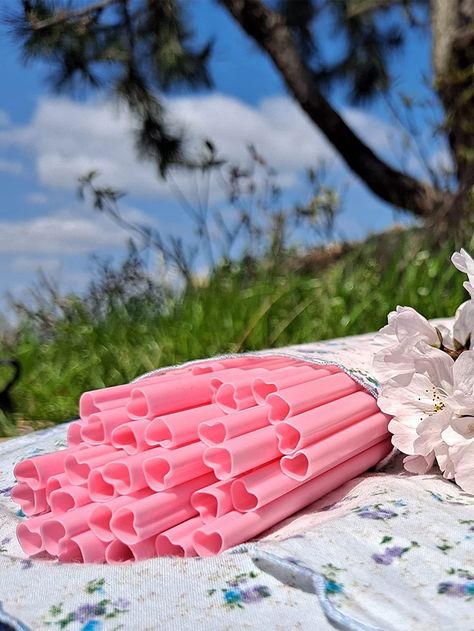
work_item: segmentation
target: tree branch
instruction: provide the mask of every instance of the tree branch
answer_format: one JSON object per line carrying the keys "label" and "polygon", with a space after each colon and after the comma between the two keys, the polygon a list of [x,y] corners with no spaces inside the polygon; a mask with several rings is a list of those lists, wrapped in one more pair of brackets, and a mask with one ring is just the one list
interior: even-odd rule
{"label": "tree branch", "polygon": [[117,2],[117,0],[102,0],[82,8],[75,11],[69,10],[59,10],[50,17],[43,20],[36,20],[27,9],[25,12],[30,22],[31,27],[34,31],[38,31],[58,25],[71,20],[80,20],[86,18],[99,11],[100,11]]}
{"label": "tree branch", "polygon": [[427,217],[450,202],[451,195],[392,168],[374,153],[348,125],[322,94],[315,82],[309,69],[299,55],[290,31],[279,14],[272,10],[260,0],[218,0],[236,20],[242,28],[270,57],[282,76],[289,90],[309,117],[320,129],[342,157],[351,170],[381,199],[399,208],[407,210],[419,217]]}

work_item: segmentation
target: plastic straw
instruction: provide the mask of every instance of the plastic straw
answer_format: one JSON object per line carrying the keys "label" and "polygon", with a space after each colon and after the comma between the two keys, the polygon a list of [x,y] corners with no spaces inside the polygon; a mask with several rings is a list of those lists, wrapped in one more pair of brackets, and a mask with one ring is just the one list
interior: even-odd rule
{"label": "plastic straw", "polygon": [[[109,462],[127,456],[126,452],[114,448],[109,446],[102,446],[94,448],[81,450],[73,454],[69,454],[64,460],[65,472],[68,477],[71,484],[82,484],[86,483],[92,470]],[[89,453],[94,449],[99,450],[103,448],[104,450],[102,453],[96,452],[96,454]]]}
{"label": "plastic straw", "polygon": [[107,544],[99,539],[90,531],[85,531],[70,538],[62,539],[59,544],[58,556],[60,562],[79,563],[104,563]]}
{"label": "plastic straw", "polygon": [[220,481],[198,490],[191,496],[191,503],[193,507],[198,513],[203,523],[206,523],[229,512],[234,508],[231,497],[231,487],[234,479],[229,480]]}
{"label": "plastic straw", "polygon": [[44,550],[43,540],[41,534],[41,527],[47,520],[51,518],[51,513],[47,513],[37,516],[31,517],[19,523],[16,530],[16,535],[19,543],[23,551],[30,556],[34,555]]}
{"label": "plastic straw", "polygon": [[21,461],[14,466],[14,476],[18,482],[26,482],[34,491],[44,487],[49,477],[64,472],[64,462],[67,456],[72,454],[79,453],[79,450],[65,449],[27,459]]}
{"label": "plastic straw", "polygon": [[206,421],[201,423],[198,428],[198,433],[199,437],[206,445],[211,446],[217,445],[236,437],[259,429],[268,425],[268,408],[265,406],[255,406],[250,408],[219,417],[213,420]]}
{"label": "plastic straw", "polygon": [[133,544],[148,538],[161,532],[196,515],[196,511],[192,507],[190,503],[191,495],[197,490],[212,483],[215,478],[211,473],[207,475],[194,479],[179,486],[150,496],[132,503],[119,509],[113,516],[110,522],[110,527],[114,535],[121,541],[127,544]]}
{"label": "plastic straw", "polygon": [[59,515],[82,506],[91,502],[91,498],[86,486],[69,485],[53,491],[49,497],[52,514]]}
{"label": "plastic straw", "polygon": [[211,404],[158,417],[149,423],[145,436],[149,445],[159,445],[163,447],[177,447],[198,440],[198,428],[201,422],[223,416],[222,412],[217,405]]}
{"label": "plastic straw", "polygon": [[88,518],[88,525],[90,529],[97,537],[103,541],[108,542],[112,541],[115,537],[110,529],[110,521],[114,513],[120,508],[145,497],[151,496],[154,492],[149,489],[143,489],[133,494],[118,496],[107,502],[95,505]]}
{"label": "plastic straw", "polygon": [[92,503],[57,516],[51,515],[49,519],[44,521],[41,526],[40,531],[44,547],[50,554],[58,556],[60,543],[64,538],[70,538],[88,529],[87,521],[94,507]]}
{"label": "plastic straw", "polygon": [[331,375],[330,371],[323,369],[318,369],[305,365],[297,368],[296,370],[294,366],[285,367],[275,371],[265,376],[255,378],[252,383],[252,392],[255,399],[258,404],[264,404],[267,396],[273,392],[312,380]]}
{"label": "plastic straw", "polygon": [[133,455],[150,448],[146,440],[146,431],[151,422],[149,419],[141,419],[143,420],[129,421],[115,428],[111,435],[111,442],[114,447],[124,449],[128,454]]}
{"label": "plastic straw", "polygon": [[171,556],[186,557],[195,556],[195,551],[192,539],[194,532],[204,524],[199,517],[195,517],[179,524],[165,531],[157,536],[155,542],[156,553],[160,556]]}
{"label": "plastic straw", "polygon": [[54,490],[61,488],[70,484],[68,476],[64,473],[60,473],[53,476],[49,477],[45,487],[46,493],[46,497],[48,501],[51,494]]}
{"label": "plastic straw", "polygon": [[114,430],[125,423],[130,422],[125,407],[116,408],[92,414],[88,417],[88,421],[81,429],[81,436],[83,441],[91,445],[97,445],[111,442],[111,437]]}
{"label": "plastic straw", "polygon": [[69,424],[67,432],[67,443],[69,447],[79,447],[83,442],[81,434],[81,430],[84,425],[84,421],[74,421]]}
{"label": "plastic straw", "polygon": [[370,417],[352,425],[316,443],[296,452],[292,455],[284,456],[280,462],[282,472],[296,480],[305,480],[322,473],[379,442],[388,436],[388,424],[391,417],[380,412]]}
{"label": "plastic straw", "polygon": [[219,553],[226,549],[251,539],[272,526],[300,510],[352,478],[356,477],[381,460],[391,451],[391,442],[387,440],[380,443],[293,490],[259,509],[243,513],[233,511],[208,524],[204,525],[195,532],[193,538],[194,547],[198,555],[207,556]]}
{"label": "plastic straw", "polygon": [[107,547],[105,555],[107,563],[114,564],[124,564],[148,559],[156,556],[155,543],[156,536],[152,536],[152,537],[134,544],[126,544],[118,540],[112,541]]}
{"label": "plastic straw", "polygon": [[14,486],[11,492],[11,499],[18,504],[25,515],[30,516],[36,515],[44,512],[49,509],[46,493],[46,489],[33,490],[27,483],[21,482]]}
{"label": "plastic straw", "polygon": [[[129,494],[144,488],[148,485],[144,471],[144,464],[147,459],[167,453],[161,448],[154,448],[105,465],[100,471],[105,482],[113,486],[118,493],[123,494]],[[91,478],[91,488],[95,493],[94,480]]]}
{"label": "plastic straw", "polygon": [[375,398],[369,393],[360,391],[289,418],[275,425],[276,434],[279,440],[279,448],[282,454],[289,454],[298,449],[304,448],[314,442],[343,429],[351,424],[378,412],[378,408]]}
{"label": "plastic straw", "polygon": [[228,479],[277,458],[280,454],[274,428],[269,426],[229,440],[216,447],[209,447],[205,450],[203,458],[205,464],[212,468],[217,478],[221,480]]}
{"label": "plastic straw", "polygon": [[289,417],[299,414],[313,408],[350,394],[361,389],[361,386],[345,373],[341,372],[323,377],[323,378],[307,382],[290,387],[268,395],[266,401],[270,408],[269,413],[269,421],[273,423],[284,420]]}
{"label": "plastic straw", "polygon": [[206,447],[202,442],[198,442],[173,450],[162,450],[161,454],[145,459],[143,465],[143,472],[147,483],[149,487],[157,491],[161,491],[186,482],[198,476],[203,475],[209,472],[210,468],[203,460],[203,455]]}

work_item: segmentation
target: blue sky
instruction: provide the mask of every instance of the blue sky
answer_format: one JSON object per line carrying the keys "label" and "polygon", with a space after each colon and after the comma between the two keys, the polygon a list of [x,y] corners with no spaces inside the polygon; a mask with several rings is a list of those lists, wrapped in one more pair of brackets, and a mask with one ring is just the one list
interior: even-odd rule
{"label": "blue sky", "polygon": [[[95,167],[103,173],[103,181],[128,191],[122,206],[127,217],[155,225],[165,233],[188,233],[180,207],[167,184],[156,179],[152,167],[135,159],[130,138],[131,120],[104,99],[53,95],[44,82],[45,70],[38,64],[26,67],[22,64],[19,51],[4,31],[0,31],[1,84],[9,86],[0,93],[0,263],[0,295],[8,291],[19,294],[33,281],[39,267],[52,275],[66,289],[84,287],[90,275],[92,254],[117,258],[123,253],[126,236],[122,231],[78,201],[75,192],[77,177]],[[288,200],[301,192],[303,170],[323,158],[331,165],[332,181],[339,186],[348,186],[339,229],[349,237],[360,237],[369,232],[383,229],[394,221],[393,211],[373,196],[348,172],[329,147],[287,95],[280,79],[267,60],[212,0],[188,0],[188,6],[200,38],[215,37],[215,49],[211,66],[216,88],[209,92],[173,94],[168,101],[169,109],[195,137],[211,137],[225,156],[234,161],[244,160],[246,142],[252,140],[281,174]],[[332,95],[333,100],[359,133],[371,143],[374,149],[397,164],[391,146],[394,124],[382,104],[376,103],[363,110],[348,106],[341,91]],[[421,75],[430,73],[429,38],[417,32],[409,35],[406,52],[393,64],[399,88],[410,94],[421,92]],[[176,176],[179,185],[192,201],[193,190],[188,176]],[[222,206],[223,202],[216,190],[211,196],[213,207]],[[14,0],[7,0],[6,5],[14,6]],[[327,43],[334,50],[338,43]]]}

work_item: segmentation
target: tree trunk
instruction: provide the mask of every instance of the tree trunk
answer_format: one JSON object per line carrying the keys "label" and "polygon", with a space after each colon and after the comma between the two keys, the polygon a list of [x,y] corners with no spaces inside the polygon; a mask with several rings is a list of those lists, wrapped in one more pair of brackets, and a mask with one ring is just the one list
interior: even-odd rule
{"label": "tree trunk", "polygon": [[472,231],[474,220],[474,200],[473,196],[474,178],[474,0],[431,0],[432,26],[432,54],[435,77],[435,85],[445,110],[445,128],[449,142],[456,175],[458,182],[458,188],[452,204],[446,209],[446,213],[439,219],[450,225],[451,229],[464,233]]}
{"label": "tree trunk", "polygon": [[380,159],[351,129],[323,96],[298,52],[290,32],[280,15],[270,9],[260,0],[220,0],[246,33],[269,55],[282,76],[289,90],[314,123],[319,127],[350,167],[376,195],[397,207],[408,210],[417,216],[426,217],[432,214],[434,208],[445,206],[447,201],[446,195],[427,184],[395,170]]}

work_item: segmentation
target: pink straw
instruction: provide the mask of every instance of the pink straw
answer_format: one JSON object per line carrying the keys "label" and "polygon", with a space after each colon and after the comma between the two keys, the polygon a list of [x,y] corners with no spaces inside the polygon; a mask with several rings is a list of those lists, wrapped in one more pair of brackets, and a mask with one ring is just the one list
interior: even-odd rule
{"label": "pink straw", "polygon": [[85,486],[69,485],[71,486],[65,486],[60,489],[53,491],[49,497],[49,501],[53,515],[59,515],[82,506],[91,502],[91,498],[87,489]]}
{"label": "pink straw", "polygon": [[141,386],[137,382],[131,393],[131,397],[127,407],[129,419],[152,418],[173,412],[211,403],[212,393],[210,386],[210,382],[214,375],[218,376],[226,372],[225,370],[196,376],[182,375],[175,380],[164,383],[155,383]]}
{"label": "pink straw", "polygon": [[83,441],[91,445],[97,445],[111,442],[112,432],[118,427],[129,422],[129,419],[125,407],[121,407],[91,414],[88,418],[88,422],[81,428],[81,436]]}
{"label": "pink straw", "polygon": [[225,414],[249,408],[256,405],[255,399],[252,393],[250,384],[238,387],[231,384],[223,383],[218,389],[215,396],[215,402]]}
{"label": "pink straw", "polygon": [[163,532],[156,537],[155,544],[156,553],[160,556],[171,556],[186,557],[195,556],[195,551],[192,538],[195,531],[203,525],[200,517],[194,517],[171,528]]}
{"label": "pink straw", "polygon": [[186,482],[198,476],[208,473],[210,469],[203,460],[203,455],[206,447],[202,442],[198,442],[173,450],[163,450],[158,456],[148,457],[143,461],[143,472],[147,483],[149,487],[157,491],[161,491]]}
{"label": "pink straw", "polygon": [[130,421],[120,425],[114,429],[111,435],[111,442],[114,447],[124,449],[128,454],[133,455],[145,450],[149,448],[149,444],[146,441],[146,431],[152,421],[148,419],[141,419],[143,420]]}
{"label": "pink straw", "polygon": [[61,488],[70,484],[68,477],[65,473],[61,473],[55,475],[48,478],[46,485],[46,497],[48,501],[50,496],[53,491]]}
{"label": "pink straw", "polygon": [[392,450],[390,441],[386,440],[302,485],[261,508],[244,513],[233,511],[208,524],[204,525],[195,532],[193,538],[195,550],[199,556],[207,556],[217,554],[224,550],[248,540],[252,538],[320,498],[349,480],[356,477],[385,457]]}
{"label": "pink straw", "polygon": [[118,493],[114,486],[105,480],[103,476],[104,467],[108,465],[104,465],[104,466],[91,470],[87,480],[87,486],[90,497],[93,502],[107,502],[115,498],[118,494]]}
{"label": "pink straw", "polygon": [[81,430],[84,425],[84,421],[74,421],[69,424],[67,432],[67,441],[68,447],[79,447],[83,443],[81,434]]}
{"label": "pink straw", "polygon": [[275,425],[276,434],[279,440],[279,448],[282,454],[289,454],[329,435],[339,431],[352,424],[378,412],[378,407],[375,398],[367,392],[360,391],[290,418]]}
{"label": "pink straw", "polygon": [[[117,461],[106,464],[101,470],[103,480],[110,485],[120,494],[129,494],[144,488],[148,485],[144,471],[144,464],[146,460],[154,456],[160,456],[168,452],[161,448],[154,448]],[[90,487],[93,492],[97,491],[94,485],[95,480],[91,478],[91,483]]]}
{"label": "pink straw", "polygon": [[255,378],[252,383],[252,392],[255,399],[258,404],[264,404],[267,396],[272,393],[292,386],[328,376],[332,373],[328,370],[322,369],[306,365],[295,368],[295,366],[286,367],[275,371],[265,376]]}
{"label": "pink straw", "polygon": [[160,493],[157,493],[132,503],[117,510],[110,521],[110,527],[114,535],[121,541],[127,544],[133,544],[148,538],[161,532],[196,515],[196,511],[191,507],[190,500],[192,494],[197,490],[212,483],[215,479],[211,473]]}
{"label": "pink straw", "polygon": [[124,495],[116,497],[105,503],[99,504],[95,504],[93,509],[88,518],[88,525],[90,529],[97,537],[103,541],[108,542],[113,541],[115,537],[110,529],[110,521],[113,515],[122,507],[154,494],[153,490],[147,489],[143,489],[129,495]]}
{"label": "pink straw", "polygon": [[163,447],[177,447],[198,440],[198,428],[201,422],[216,418],[222,416],[222,412],[217,405],[211,404],[165,415],[156,418],[150,422],[145,434],[145,438],[149,445],[159,445]]}
{"label": "pink straw", "polygon": [[106,550],[106,562],[112,564],[124,564],[136,561],[145,560],[156,556],[155,543],[156,535],[134,544],[126,544],[116,539],[109,544]]}
{"label": "pink straw", "polygon": [[234,480],[230,480],[220,481],[198,490],[191,496],[191,504],[198,513],[203,523],[206,523],[229,512],[234,508],[231,497],[231,487]]}
{"label": "pink straw", "polygon": [[49,510],[48,502],[46,496],[46,489],[33,490],[27,483],[21,482],[14,486],[11,492],[11,499],[18,504],[25,515],[30,516],[39,514]]}
{"label": "pink straw", "polygon": [[382,413],[377,413],[336,433],[329,436],[316,443],[296,452],[292,455],[284,456],[280,462],[282,472],[295,480],[302,481],[320,474],[365,450],[386,438],[388,434],[388,424],[391,417]]}
{"label": "pink straw", "polygon": [[244,410],[221,416],[216,419],[203,422],[199,425],[198,430],[199,437],[206,445],[211,446],[217,445],[236,437],[253,431],[261,428],[269,424],[268,419],[268,408],[265,406],[255,406]]}
{"label": "pink straw", "polygon": [[[125,457],[127,453],[121,450],[117,450],[110,446],[103,445],[88,449],[80,450],[73,454],[69,454],[65,459],[64,463],[65,471],[71,484],[79,485],[86,483],[92,470],[111,461]],[[94,450],[98,450],[94,453],[90,453]],[[101,448],[104,451],[100,452]]]}
{"label": "pink straw", "polygon": [[107,408],[119,400],[126,400],[129,396],[134,384],[124,384],[116,386],[103,388],[83,393],[80,398],[79,405],[80,417],[83,419],[87,419],[90,415],[98,412],[104,409],[104,404]]}
{"label": "pink straw", "polygon": [[193,365],[189,368],[192,375],[199,375],[222,370],[226,368],[225,364],[221,362],[205,362]]}
{"label": "pink straw", "polygon": [[59,552],[60,542],[65,538],[71,538],[80,533],[88,529],[87,521],[95,505],[91,503],[76,509],[57,516],[50,515],[49,519],[44,521],[41,526],[40,531],[44,547],[50,554],[57,556]]}
{"label": "pink straw", "polygon": [[65,449],[23,460],[16,464],[14,468],[14,476],[18,482],[25,482],[34,490],[38,490],[45,487],[49,477],[59,473],[64,472],[64,462],[67,456],[71,454],[79,453],[79,450],[69,449]]}
{"label": "pink straw", "polygon": [[47,513],[37,516],[31,517],[19,523],[16,529],[16,535],[19,543],[23,551],[30,556],[34,555],[44,550],[43,540],[41,534],[41,527],[47,520],[51,518],[51,513]]}
{"label": "pink straw", "polygon": [[299,414],[313,408],[350,394],[361,389],[361,386],[345,373],[341,372],[323,377],[323,378],[307,382],[290,387],[268,395],[266,401],[270,407],[269,414],[269,422],[274,423],[284,420],[289,417]]}
{"label": "pink straw", "polygon": [[58,558],[60,562],[79,563],[104,563],[106,548],[108,544],[100,540],[90,531],[85,531],[70,538],[62,539],[59,544]]}
{"label": "pink straw", "polygon": [[213,469],[217,479],[225,480],[277,458],[280,454],[274,428],[269,426],[229,440],[216,447],[208,447],[204,453],[203,459],[204,463]]}
{"label": "pink straw", "polygon": [[242,476],[238,479],[232,481],[231,494],[231,502],[236,510],[244,512],[260,508],[264,505],[277,499],[284,494],[289,492],[302,484],[290,478],[281,471],[279,459]]}

